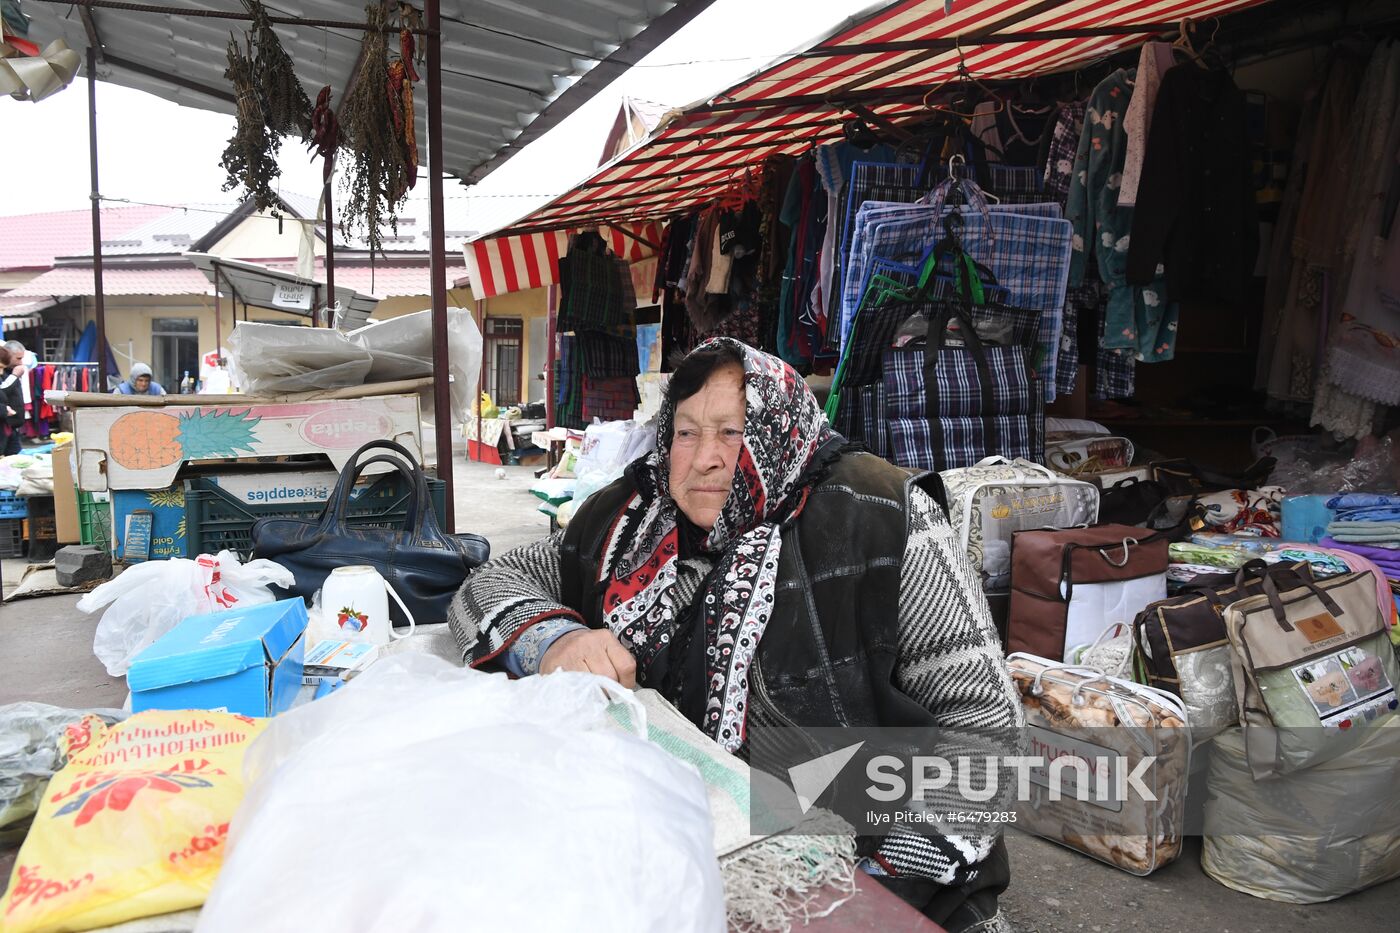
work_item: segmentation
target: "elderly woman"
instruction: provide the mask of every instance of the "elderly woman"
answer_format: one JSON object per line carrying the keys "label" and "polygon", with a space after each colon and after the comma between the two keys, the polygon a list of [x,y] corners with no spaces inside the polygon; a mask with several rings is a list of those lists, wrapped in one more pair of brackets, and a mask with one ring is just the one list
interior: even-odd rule
{"label": "elderly woman", "polygon": [[[565,670],[589,671],[657,690],[724,748],[742,751],[748,723],[997,729],[1022,722],[985,599],[942,511],[922,487],[937,477],[915,476],[868,453],[853,451],[830,429],[811,391],[792,367],[736,341],[717,337],[691,353],[673,373],[658,421],[657,449],[581,505],[566,532],[504,554],[473,573],[448,612],[453,634],[471,665],[500,665],[516,676]],[[932,838],[903,833],[886,837],[861,866],[950,931],[999,929],[996,898],[1010,878],[1005,849],[995,834]]]}
{"label": "elderly woman", "polygon": [[146,364],[137,362],[132,364],[127,380],[123,381],[113,390],[112,394],[128,395],[142,395],[163,396],[167,394],[164,388],[153,380],[152,370]]}

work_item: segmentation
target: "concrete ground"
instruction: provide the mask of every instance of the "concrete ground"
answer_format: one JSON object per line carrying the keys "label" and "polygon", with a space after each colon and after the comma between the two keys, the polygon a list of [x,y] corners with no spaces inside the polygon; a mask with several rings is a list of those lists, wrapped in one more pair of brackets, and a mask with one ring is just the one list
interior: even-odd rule
{"label": "concrete ground", "polygon": [[[1007,838],[1012,860],[1012,884],[1001,903],[1018,933],[1157,933],[1180,930],[1196,933],[1270,933],[1283,929],[1323,929],[1359,933],[1388,933],[1400,926],[1400,880],[1323,905],[1297,906],[1258,899],[1226,888],[1205,875],[1199,863],[1200,840],[1191,840],[1183,857],[1147,878],[1135,877],[1054,844],[1014,832]],[[26,699],[68,707],[121,706],[127,692],[123,680],[110,678],[90,650],[96,619],[75,611],[76,596],[58,596],[0,605],[0,705]],[[496,479],[495,468],[459,459],[455,468],[458,529],[486,535],[496,554],[547,534],[549,521],[535,510],[538,502],[527,490],[533,479],[532,467],[505,467],[506,478]],[[24,562],[6,560],[2,567],[6,591],[16,582]],[[8,880],[15,850],[0,849],[0,891]]]}

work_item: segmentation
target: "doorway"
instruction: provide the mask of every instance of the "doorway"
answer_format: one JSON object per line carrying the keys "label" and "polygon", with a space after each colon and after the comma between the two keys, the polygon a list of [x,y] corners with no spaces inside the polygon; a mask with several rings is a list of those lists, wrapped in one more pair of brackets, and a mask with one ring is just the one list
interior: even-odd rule
{"label": "doorway", "polygon": [[198,321],[194,318],[157,318],[152,321],[152,356],[151,365],[155,378],[170,394],[178,393],[181,379],[186,371],[197,379],[199,371]]}
{"label": "doorway", "polygon": [[503,318],[487,317],[485,321],[485,333],[484,348],[488,369],[486,382],[492,398],[499,408],[519,404],[521,400],[521,379],[523,339],[523,320],[519,318]]}

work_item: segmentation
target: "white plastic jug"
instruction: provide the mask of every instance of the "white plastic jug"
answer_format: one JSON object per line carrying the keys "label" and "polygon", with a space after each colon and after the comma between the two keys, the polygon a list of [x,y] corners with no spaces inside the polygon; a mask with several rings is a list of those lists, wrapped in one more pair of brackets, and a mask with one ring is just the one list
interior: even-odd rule
{"label": "white plastic jug", "polygon": [[[365,642],[377,645],[387,645],[392,638],[408,637],[417,628],[413,615],[393,588],[373,566],[358,565],[337,568],[328,576],[322,590],[322,611],[342,640]],[[389,617],[388,596],[392,596],[410,623],[407,632],[394,631]]]}

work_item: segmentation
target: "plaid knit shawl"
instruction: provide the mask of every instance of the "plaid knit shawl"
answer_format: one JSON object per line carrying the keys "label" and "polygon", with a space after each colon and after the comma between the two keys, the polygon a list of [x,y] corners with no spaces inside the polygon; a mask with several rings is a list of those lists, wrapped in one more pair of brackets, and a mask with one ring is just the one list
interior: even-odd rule
{"label": "plaid knit shawl", "polygon": [[[637,659],[642,686],[662,686],[662,679],[691,670],[681,655],[704,649],[704,683],[686,683],[682,691],[698,700],[703,689],[701,729],[732,753],[744,745],[749,671],[774,604],[782,525],[799,515],[809,493],[815,456],[833,434],[813,394],[793,368],[777,358],[729,338],[713,338],[697,349],[727,345],[739,351],[744,358],[745,426],[731,491],[701,549],[719,556],[696,598],[704,608],[697,614],[677,602],[676,583],[681,534],[677,505],[669,490],[671,443],[675,410],[668,402],[659,414],[657,450],[628,467],[638,492],[613,522],[606,539],[599,577],[604,586],[603,610],[605,623]],[[703,631],[682,631],[687,624],[703,625]]]}

